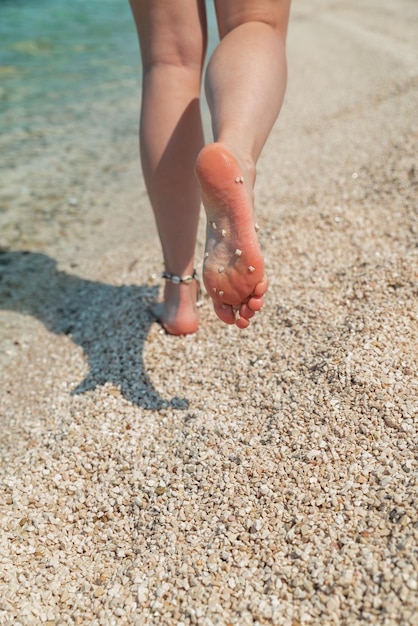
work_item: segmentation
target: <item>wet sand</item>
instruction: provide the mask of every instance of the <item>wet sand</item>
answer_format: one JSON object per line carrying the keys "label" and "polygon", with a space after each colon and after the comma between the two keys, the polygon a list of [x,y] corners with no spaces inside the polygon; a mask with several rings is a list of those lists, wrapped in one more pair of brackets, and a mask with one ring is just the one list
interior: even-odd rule
{"label": "wet sand", "polygon": [[[161,262],[155,230],[139,168],[136,136],[138,96],[109,92],[106,101],[86,110],[83,104],[35,118],[18,132],[11,127],[0,139],[3,168],[0,196],[0,428],[0,624],[123,624],[182,625],[413,624],[418,610],[417,494],[418,334],[418,245],[417,164],[418,49],[415,32],[417,9],[414,1],[333,3],[329,0],[295,1],[289,33],[289,85],[284,108],[259,164],[256,192],[257,216],[270,286],[265,307],[246,332],[220,323],[206,298],[199,333],[183,338],[166,336],[149,316],[148,305],[159,295]],[[203,219],[198,242],[199,265],[203,254]]]}

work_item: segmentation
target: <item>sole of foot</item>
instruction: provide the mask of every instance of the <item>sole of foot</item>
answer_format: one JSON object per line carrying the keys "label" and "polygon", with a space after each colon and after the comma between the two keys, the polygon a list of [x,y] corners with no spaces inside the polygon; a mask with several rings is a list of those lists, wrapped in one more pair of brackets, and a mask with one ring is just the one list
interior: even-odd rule
{"label": "sole of foot", "polygon": [[201,189],[202,199],[207,218],[205,258],[203,268],[203,280],[208,293],[213,301],[214,309],[219,318],[227,324],[235,324],[240,328],[246,328],[254,314],[262,308],[268,283],[264,273],[264,261],[259,247],[254,220],[252,182],[249,170],[234,157],[222,143],[213,143],[204,147],[198,157],[196,164],[196,175]]}

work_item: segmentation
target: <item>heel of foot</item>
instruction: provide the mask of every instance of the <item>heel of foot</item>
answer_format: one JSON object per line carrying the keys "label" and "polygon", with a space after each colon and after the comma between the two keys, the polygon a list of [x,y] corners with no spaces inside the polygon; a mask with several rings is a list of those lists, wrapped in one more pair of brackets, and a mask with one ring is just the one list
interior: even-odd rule
{"label": "heel of foot", "polygon": [[219,189],[220,185],[224,185],[227,183],[240,184],[244,183],[243,173],[235,157],[221,144],[215,142],[204,147],[198,156],[196,163],[196,174],[201,186],[216,193]]}

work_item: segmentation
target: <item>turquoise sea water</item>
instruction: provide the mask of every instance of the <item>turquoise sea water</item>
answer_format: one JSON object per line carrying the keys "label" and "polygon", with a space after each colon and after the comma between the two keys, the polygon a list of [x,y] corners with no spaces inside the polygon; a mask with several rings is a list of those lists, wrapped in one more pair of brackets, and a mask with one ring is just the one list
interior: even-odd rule
{"label": "turquoise sea water", "polygon": [[[14,112],[16,121],[36,111],[96,98],[109,88],[123,89],[128,83],[131,89],[133,80],[140,86],[141,77],[138,42],[128,0],[0,0],[0,129],[2,112]],[[208,6],[209,27],[212,37],[215,30],[212,2]]]}
{"label": "turquoise sea water", "polygon": [[128,2],[123,0],[0,0],[0,113],[8,109],[29,109],[39,107],[53,100],[57,104],[93,97],[97,89],[114,82],[121,83],[125,79],[137,77],[140,82],[140,65],[138,61],[138,47],[135,30]]}

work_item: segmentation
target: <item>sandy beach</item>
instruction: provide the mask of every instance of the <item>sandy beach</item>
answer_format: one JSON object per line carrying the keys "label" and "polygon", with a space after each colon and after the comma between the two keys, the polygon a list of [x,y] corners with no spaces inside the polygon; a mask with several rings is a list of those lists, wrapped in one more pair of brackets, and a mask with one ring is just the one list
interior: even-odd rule
{"label": "sandy beach", "polygon": [[[409,626],[418,623],[418,162],[418,83],[417,4],[414,0],[333,2],[329,0],[294,0],[288,42],[289,82],[284,107],[259,163],[256,191],[257,221],[270,284],[265,306],[246,332],[221,324],[205,297],[198,334],[180,339],[163,333],[147,310],[162,289],[159,245],[140,170],[137,143],[139,94],[134,81],[110,89],[92,108],[81,103],[32,117],[27,124],[9,128],[0,138],[2,169],[0,212],[0,625],[248,626],[355,625]],[[203,214],[196,257],[200,271],[203,252]]]}

